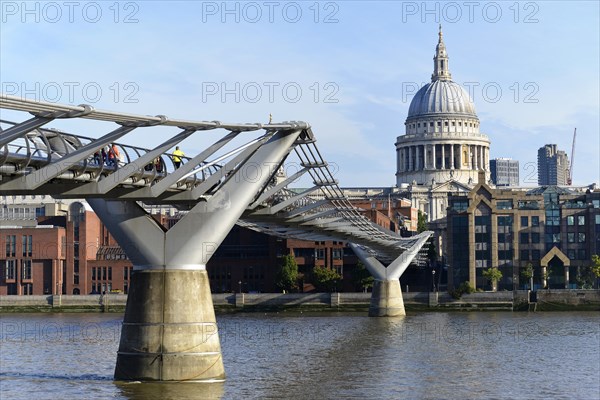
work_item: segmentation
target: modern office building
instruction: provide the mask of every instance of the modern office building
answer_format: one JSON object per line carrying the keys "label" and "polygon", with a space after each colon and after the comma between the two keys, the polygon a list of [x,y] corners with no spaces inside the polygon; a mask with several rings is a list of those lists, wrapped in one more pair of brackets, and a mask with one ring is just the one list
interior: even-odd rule
{"label": "modern office building", "polygon": [[567,185],[568,183],[570,165],[567,154],[563,151],[558,149],[556,144],[548,144],[538,149],[538,185],[542,186],[547,185]]}
{"label": "modern office building", "polygon": [[491,180],[498,187],[515,187],[519,186],[519,161],[508,158],[498,158],[490,160]]}
{"label": "modern office building", "polygon": [[592,254],[600,254],[600,191],[592,187],[585,191],[578,191],[556,186],[543,186],[527,190],[493,189],[482,180],[468,195],[453,195],[449,196],[448,225],[448,283],[450,288],[467,281],[475,288],[489,289],[490,285],[481,274],[486,268],[497,268],[504,274],[499,284],[499,289],[511,290],[524,287],[525,283],[521,277],[521,272],[530,262],[534,268],[535,287],[572,288],[578,285],[584,267],[590,266]]}

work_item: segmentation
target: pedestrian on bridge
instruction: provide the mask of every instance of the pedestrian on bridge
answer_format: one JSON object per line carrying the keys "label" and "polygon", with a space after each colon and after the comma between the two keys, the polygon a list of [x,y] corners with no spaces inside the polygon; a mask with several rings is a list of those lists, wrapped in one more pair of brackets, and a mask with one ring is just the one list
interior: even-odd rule
{"label": "pedestrian on bridge", "polygon": [[181,166],[182,160],[182,159],[185,155],[183,151],[182,150],[181,151],[179,146],[176,146],[176,148],[174,152],[173,153],[173,161],[175,168],[176,169],[177,169]]}
{"label": "pedestrian on bridge", "polygon": [[108,163],[109,167],[111,165],[116,166],[118,163],[120,159],[120,153],[118,148],[116,144],[114,142],[108,152]]}

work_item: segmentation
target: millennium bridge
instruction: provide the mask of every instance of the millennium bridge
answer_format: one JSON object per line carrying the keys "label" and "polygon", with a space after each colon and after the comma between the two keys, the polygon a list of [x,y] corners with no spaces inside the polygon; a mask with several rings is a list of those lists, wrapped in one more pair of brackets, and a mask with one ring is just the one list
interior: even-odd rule
{"label": "millennium bridge", "polygon": [[[0,195],[50,195],[56,198],[85,198],[131,260],[134,267],[121,334],[115,372],[116,380],[201,381],[223,380],[225,375],[206,266],[214,252],[235,224],[276,236],[309,240],[340,240],[347,241],[375,279],[369,312],[370,316],[388,317],[405,315],[399,278],[411,262],[420,262],[422,248],[432,232],[404,238],[371,222],[348,201],[316,144],[316,138],[309,123],[297,121],[233,124],[221,122],[170,119],[163,115],[149,116],[97,110],[88,105],[73,106],[42,102],[0,94],[0,108],[22,117],[20,121],[0,119]],[[187,213],[167,231],[143,207],[154,204],[171,205]],[[128,145],[122,141],[135,130],[149,134],[158,130],[165,141],[151,149]],[[193,137],[204,140],[203,150],[179,163],[178,156],[168,151],[184,140]],[[81,130],[84,123],[95,131],[111,126],[109,132],[94,138],[70,132]],[[312,187],[295,190],[289,186],[304,176],[311,178]],[[103,148],[112,151],[113,145],[121,157],[113,162],[105,162]],[[53,122],[75,127],[69,132],[47,127]],[[295,166],[295,172],[289,176],[278,173],[289,165]],[[217,140],[208,140],[210,131],[219,133]]]}

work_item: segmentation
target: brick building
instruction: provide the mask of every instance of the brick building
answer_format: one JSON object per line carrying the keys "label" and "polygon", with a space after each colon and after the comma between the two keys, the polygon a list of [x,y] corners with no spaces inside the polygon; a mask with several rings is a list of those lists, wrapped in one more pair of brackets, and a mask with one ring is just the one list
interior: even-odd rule
{"label": "brick building", "polygon": [[4,250],[0,254],[0,264],[3,272],[0,281],[0,295],[84,294],[90,291],[88,262],[95,259],[99,243],[100,221],[84,202],[73,202],[69,204],[34,204],[28,203],[2,207],[3,219],[0,228],[0,248]]}
{"label": "brick building", "polygon": [[592,255],[600,253],[600,191],[592,189],[581,192],[558,186],[546,186],[524,190],[493,189],[481,180],[468,195],[449,195],[448,222],[448,236],[449,288],[468,280],[473,287],[486,289],[491,286],[481,274],[486,268],[497,267],[504,275],[499,284],[499,289],[512,290],[516,288],[525,288],[526,284],[521,277],[521,272],[530,262],[534,268],[534,288],[577,288],[582,268],[590,265]]}
{"label": "brick building", "polygon": [[[89,206],[83,201],[62,203],[49,198],[42,201],[38,198],[13,202],[0,207],[0,248],[5,250],[0,255],[0,295],[83,294],[113,292],[128,293],[133,267],[132,263]],[[276,275],[282,257],[287,254],[294,255],[299,267],[299,291],[313,291],[312,272],[315,267],[334,268],[343,277],[334,290],[345,291],[358,290],[354,274],[358,260],[344,241],[308,241],[278,238],[244,228],[235,226],[207,264],[212,292],[277,292]],[[406,234],[416,229],[417,212],[406,200],[375,197],[353,200],[368,218],[388,229]],[[163,209],[151,215],[166,228],[173,226],[179,219],[175,209]]]}

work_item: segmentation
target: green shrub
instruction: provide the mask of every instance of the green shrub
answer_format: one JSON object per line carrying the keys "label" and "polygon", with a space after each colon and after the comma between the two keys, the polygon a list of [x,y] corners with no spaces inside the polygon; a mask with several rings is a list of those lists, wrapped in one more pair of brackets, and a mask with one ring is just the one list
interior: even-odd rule
{"label": "green shrub", "polygon": [[468,281],[466,281],[462,283],[455,289],[448,292],[453,298],[457,300],[461,298],[463,294],[467,293],[468,294],[474,293],[476,290],[472,287]]}

